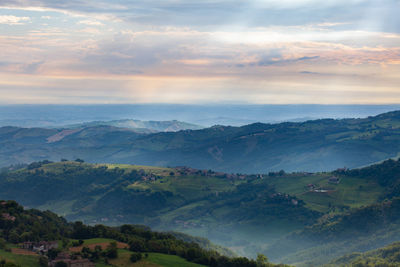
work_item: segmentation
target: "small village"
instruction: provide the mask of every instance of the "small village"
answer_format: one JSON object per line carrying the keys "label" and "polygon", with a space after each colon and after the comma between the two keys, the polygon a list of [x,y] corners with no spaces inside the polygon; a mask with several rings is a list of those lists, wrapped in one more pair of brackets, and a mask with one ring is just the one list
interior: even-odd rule
{"label": "small village", "polygon": [[[313,184],[308,184],[306,187],[309,192],[322,193],[327,193],[333,190],[323,188],[317,185]],[[337,176],[332,176],[328,178],[328,182],[329,184],[333,184],[338,185],[340,182],[340,178],[336,177]]]}
{"label": "small village", "polygon": [[[47,255],[50,250],[57,250],[59,247],[59,241],[41,241],[37,242],[27,241],[20,244],[20,248],[13,248],[12,252],[16,254],[27,255],[38,255],[48,257],[43,255]],[[61,262],[65,263],[67,267],[95,267],[95,264],[88,259],[79,257],[81,256],[72,255],[68,252],[59,252],[57,257],[52,260],[48,260],[48,267],[56,267],[57,263]]]}
{"label": "small village", "polygon": [[188,167],[184,166],[179,166],[175,168],[180,175],[187,176],[192,176],[196,175],[208,177],[214,177],[232,179],[245,179],[249,177],[249,175],[237,174],[230,173],[232,174],[230,174],[222,172],[216,172],[209,170],[201,170]]}

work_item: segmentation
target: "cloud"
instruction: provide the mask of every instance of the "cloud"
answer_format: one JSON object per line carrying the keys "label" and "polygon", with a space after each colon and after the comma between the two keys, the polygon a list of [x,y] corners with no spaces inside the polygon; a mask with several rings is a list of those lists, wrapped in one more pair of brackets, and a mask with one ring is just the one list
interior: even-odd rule
{"label": "cloud", "polygon": [[[316,101],[329,101],[327,95],[335,95],[340,100],[340,93],[367,95],[372,90],[380,90],[386,93],[379,99],[398,98],[392,91],[398,89],[400,65],[400,41],[399,16],[393,15],[400,5],[398,1],[388,0],[380,3],[380,8],[373,0],[328,0],[323,2],[315,0],[245,0],[139,0],[135,1],[115,0],[76,0],[64,1],[42,0],[0,0],[0,12],[12,17],[0,16],[9,26],[29,22],[29,27],[1,27],[0,32],[0,83],[5,91],[10,84],[22,92],[29,91],[30,83],[33,89],[29,97],[38,101],[41,91],[53,101],[78,101],[81,97],[86,101],[104,101],[110,94],[119,96],[111,101],[165,102],[209,101],[227,98],[231,101],[266,102],[275,101],[284,102],[308,101],[317,95]],[[359,100],[348,98],[351,103]]]}
{"label": "cloud", "polygon": [[257,63],[258,66],[263,66],[278,65],[289,64],[301,61],[310,60],[319,58],[319,56],[315,56],[311,57],[303,57],[299,58],[283,59],[262,60]]}
{"label": "cloud", "polygon": [[306,74],[317,75],[321,75],[321,73],[317,72],[305,71],[301,71],[300,74]]}
{"label": "cloud", "polygon": [[21,25],[25,24],[25,23],[30,21],[30,18],[28,17],[19,17],[11,15],[1,15],[0,18],[0,24],[15,25]]}
{"label": "cloud", "polygon": [[34,74],[38,72],[40,68],[44,63],[44,61],[27,63],[15,62],[6,61],[2,61],[1,63],[0,61],[0,71],[3,72],[13,73],[28,74]]}
{"label": "cloud", "polygon": [[22,72],[28,74],[33,74],[37,73],[39,69],[44,63],[44,61],[40,61],[38,62],[34,62],[27,64],[23,65]]}
{"label": "cloud", "polygon": [[92,26],[103,26],[104,24],[98,21],[88,20],[82,20],[78,22],[78,24],[82,24]]}
{"label": "cloud", "polygon": [[351,23],[345,22],[322,22],[324,23],[319,23],[315,24],[315,26],[322,27],[333,27],[347,25]]}
{"label": "cloud", "polygon": [[258,27],[319,24],[323,27],[330,27],[339,26],[351,29],[379,28],[384,31],[400,32],[400,17],[396,15],[400,7],[400,2],[396,0],[379,1],[365,0],[328,0],[323,2],[316,0],[251,0],[247,1],[231,0],[206,0],[202,1],[186,0],[139,0],[135,1],[87,0],[55,1],[51,0],[1,0],[0,7],[6,8],[15,8],[29,10],[50,10],[86,16],[99,17],[110,20],[126,22],[144,26],[187,26],[201,28],[233,26],[241,26]]}

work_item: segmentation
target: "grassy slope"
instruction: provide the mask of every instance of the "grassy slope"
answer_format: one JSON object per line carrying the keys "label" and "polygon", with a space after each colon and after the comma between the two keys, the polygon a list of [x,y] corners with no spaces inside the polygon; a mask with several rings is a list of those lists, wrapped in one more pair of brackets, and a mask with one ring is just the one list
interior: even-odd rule
{"label": "grassy slope", "polygon": [[0,259],[4,259],[8,261],[12,262],[21,266],[22,267],[39,267],[38,258],[37,256],[20,255],[14,254],[10,252],[6,252],[5,250],[0,249]]}
{"label": "grassy slope", "polygon": [[[170,255],[158,253],[148,253],[148,258],[144,258],[139,262],[133,264],[130,260],[130,255],[133,253],[128,250],[124,249],[118,249],[118,258],[109,261],[110,264],[100,263],[96,263],[96,267],[111,266],[122,267],[126,267],[130,266],[137,267],[141,266],[146,267],[154,267],[158,266],[167,267],[178,267],[182,266],[189,267],[202,267],[203,265],[192,263],[180,257],[174,255]],[[84,245],[98,244],[101,243],[108,243],[116,240],[104,238],[93,238],[84,240]],[[146,255],[143,253],[143,257]]]}
{"label": "grassy slope", "polygon": [[344,266],[348,267],[355,266],[394,266],[400,266],[400,243],[397,242],[390,245],[374,250],[363,253],[356,252],[354,253],[348,254],[333,261],[326,266]]}
{"label": "grassy slope", "polygon": [[[119,250],[119,258],[115,259],[109,261],[110,265],[102,264],[96,264],[96,267],[110,266],[123,267],[183,267],[181,266],[190,267],[204,267],[204,265],[197,264],[189,262],[184,259],[174,255],[169,255],[157,253],[148,253],[148,257],[144,258],[140,261],[136,263],[130,262],[130,258],[131,252],[124,250]],[[145,255],[143,252],[143,256]]]}
{"label": "grassy slope", "polygon": [[[119,255],[117,259],[110,260],[110,264],[100,263],[102,262],[96,263],[96,267],[107,267],[111,266],[120,267],[179,267],[183,266],[188,267],[203,267],[204,265],[197,264],[189,262],[186,260],[177,256],[157,253],[148,253],[148,258],[145,258],[139,262],[135,263],[130,262],[130,258],[131,252],[125,249],[118,249]],[[33,256],[19,255],[8,252],[0,249],[0,259],[4,259],[19,265],[22,267],[39,267],[38,256]],[[99,238],[84,240],[84,244],[86,245],[109,242],[115,241],[111,239]]]}
{"label": "grassy slope", "polygon": [[[375,203],[385,190],[384,188],[374,181],[364,179],[355,177],[340,177],[340,184],[335,184],[329,183],[328,180],[332,175],[331,173],[318,173],[314,175],[298,176],[300,175],[288,175],[281,177],[268,178],[268,183],[273,186],[274,186],[277,191],[294,195],[298,198],[306,202],[306,206],[314,210],[322,212],[342,212],[344,207],[355,208]],[[311,192],[307,187],[308,184],[313,184],[321,188],[329,190],[329,192],[325,193]]]}
{"label": "grassy slope", "polygon": [[199,264],[191,263],[177,256],[172,255],[168,255],[156,253],[149,253],[148,261],[155,263],[161,266],[170,267],[177,267],[181,266],[194,267],[199,267],[204,266]]}
{"label": "grassy slope", "polygon": [[[85,172],[106,165],[81,164],[74,162],[62,162],[43,165],[40,169],[16,171],[13,179],[25,179],[39,171],[39,177],[35,176],[28,182],[13,186],[13,191],[6,190],[3,194],[8,193],[9,197],[17,198],[19,194],[21,198],[28,197],[23,203],[33,205],[29,198],[37,195],[38,189],[43,196],[42,188],[48,184],[55,188],[50,190],[51,199],[39,198],[39,205],[35,206],[40,209],[49,209],[59,214],[74,219],[83,220],[87,223],[106,223],[110,225],[119,225],[123,223],[136,223],[149,225],[156,229],[180,231],[189,234],[208,238],[225,246],[233,247],[242,252],[251,247],[247,240],[251,239],[260,244],[274,240],[290,231],[302,228],[303,223],[287,218],[273,218],[269,213],[280,212],[279,204],[269,204],[257,199],[255,194],[268,198],[271,193],[264,179],[260,185],[253,179],[232,180],[225,178],[195,175],[181,175],[177,169],[146,166],[115,164],[107,164],[108,170],[112,174],[115,169],[129,174],[132,170],[143,171],[148,175],[161,176],[154,181],[147,181],[139,180],[133,181],[121,179],[119,175],[114,178],[106,178],[102,175],[98,176],[95,171],[90,178]],[[141,213],[136,216],[149,220],[142,222],[128,217],[131,213],[127,210],[115,211],[116,208],[134,206],[133,212],[137,209],[135,205],[147,204],[141,201],[133,206],[130,198],[125,203],[120,200],[124,197],[130,196],[155,194],[154,199],[159,193],[164,194],[169,191],[173,196],[166,199],[153,214],[145,216]],[[238,192],[238,187],[243,184],[250,186],[249,191]],[[97,207],[103,203],[111,205],[111,209]],[[120,193],[113,193],[114,188],[123,188]],[[54,195],[54,190],[61,190],[63,195],[58,194]],[[286,203],[287,208],[297,209]],[[23,186],[23,191],[34,191],[21,194]],[[81,175],[72,178],[74,173]],[[107,221],[100,219],[107,216]],[[252,208],[248,214],[245,210]],[[118,216],[121,213],[124,217]],[[250,249],[255,251],[259,249]]]}
{"label": "grassy slope", "polygon": [[[45,165],[39,169],[49,173],[62,174],[64,173],[66,169],[85,168],[89,169],[95,167],[107,166],[110,170],[118,168],[128,172],[134,170],[139,171],[143,170],[147,174],[152,174],[158,176],[162,176],[162,179],[154,181],[140,181],[132,183],[127,186],[127,189],[138,190],[150,190],[151,192],[166,191],[172,192],[176,194],[184,196],[188,200],[203,198],[211,193],[229,191],[233,190],[236,185],[241,183],[243,181],[236,181],[232,184],[229,180],[213,177],[191,176],[180,175],[175,168],[168,168],[149,166],[122,164],[81,164],[74,162],[65,162],[63,163],[54,163]],[[74,213],[72,206],[73,206],[73,201],[61,201],[52,201],[38,207],[40,209],[44,210],[49,209],[61,215],[66,215]],[[26,170],[19,170],[19,172],[23,172]],[[173,177],[169,174],[173,172]]]}
{"label": "grassy slope", "polygon": [[[292,220],[282,218],[262,217],[263,210],[250,210],[251,203],[244,199],[248,196],[256,201],[266,194],[272,194],[267,191],[256,191],[263,188],[274,187],[276,191],[292,195],[305,202],[307,208],[320,212],[334,214],[341,213],[350,209],[368,205],[377,201],[385,189],[374,180],[348,176],[340,176],[341,180],[338,185],[327,182],[332,173],[303,174],[289,174],[261,179],[230,180],[225,178],[209,177],[190,175],[180,175],[177,169],[146,166],[119,164],[107,164],[108,170],[123,170],[127,173],[134,170],[162,177],[154,181],[146,181],[140,180],[128,183],[122,182],[126,190],[154,193],[163,192],[172,192],[174,197],[168,199],[165,207],[157,211],[155,228],[163,230],[175,230],[193,235],[207,237],[213,241],[229,247],[238,253],[248,255],[252,251],[259,251],[291,231],[300,229],[305,225]],[[88,170],[104,166],[104,164],[81,164],[74,162],[46,164],[39,169],[46,173],[60,175],[61,179],[69,179],[67,173],[79,169]],[[76,213],[75,203],[86,202],[79,197],[74,204],[74,200],[54,199],[38,207],[42,209],[48,208],[62,215],[66,215]],[[209,197],[218,194],[231,194],[240,185],[252,185],[252,191],[246,192],[241,196],[231,198],[223,197]],[[306,185],[313,184],[324,189],[330,189],[328,193],[310,192]],[[111,188],[91,197],[98,201],[116,185],[110,184]],[[90,222],[94,217],[81,212],[80,218]],[[123,221],[103,221],[109,224],[121,224]],[[15,173],[23,173],[27,170],[20,170]],[[81,209],[90,210],[90,205]],[[124,221],[134,223],[139,223],[135,221]],[[96,184],[98,178],[94,176]],[[252,240],[251,244],[245,240]]]}
{"label": "grassy slope", "polygon": [[290,234],[274,244],[266,251],[267,255],[274,255],[270,258],[299,266],[317,266],[321,264],[325,264],[343,255],[354,252],[363,252],[381,247],[400,240],[400,199],[395,198],[390,201],[372,205],[349,211],[344,214],[325,218],[318,223],[310,227],[307,227],[300,231]]}

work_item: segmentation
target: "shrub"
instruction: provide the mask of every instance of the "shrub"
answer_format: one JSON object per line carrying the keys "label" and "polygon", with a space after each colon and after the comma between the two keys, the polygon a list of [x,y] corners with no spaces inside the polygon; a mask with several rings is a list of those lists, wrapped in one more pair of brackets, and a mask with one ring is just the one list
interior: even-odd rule
{"label": "shrub", "polygon": [[140,253],[135,253],[137,252],[133,253],[132,253],[130,257],[130,261],[134,263],[141,260],[142,258],[142,254]]}

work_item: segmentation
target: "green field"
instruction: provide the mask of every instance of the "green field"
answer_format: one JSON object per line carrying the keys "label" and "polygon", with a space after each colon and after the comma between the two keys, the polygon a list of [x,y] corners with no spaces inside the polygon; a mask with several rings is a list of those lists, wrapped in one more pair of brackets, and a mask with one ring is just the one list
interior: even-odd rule
{"label": "green field", "polygon": [[88,245],[100,243],[108,243],[115,242],[115,240],[106,238],[94,238],[90,239],[82,240],[84,241],[83,245]]}
{"label": "green field", "polygon": [[198,198],[203,197],[211,193],[227,191],[233,190],[235,187],[235,185],[231,184],[228,180],[214,177],[190,176],[164,176],[163,179],[153,181],[144,182],[140,181],[130,185],[127,187],[131,189],[135,189],[144,190],[149,189],[153,191],[167,191],[184,196],[188,199],[194,199]]}
{"label": "green field", "polygon": [[147,173],[151,173],[162,176],[169,175],[170,172],[175,170],[172,168],[159,167],[149,166],[136,165],[126,164],[97,164],[97,166],[106,166],[110,169],[118,168],[126,170],[135,170],[140,171],[138,170],[143,170]]}
{"label": "green field", "polygon": [[205,265],[203,265],[197,264],[189,262],[184,259],[174,255],[168,255],[156,253],[149,253],[149,255],[147,259],[146,260],[164,267],[179,267],[183,266],[188,267],[200,267]]}
{"label": "green field", "polygon": [[[95,267],[107,267],[111,266],[118,267],[163,267],[201,267],[205,265],[203,265],[192,263],[182,258],[175,255],[170,255],[158,253],[147,253],[148,257],[146,258],[143,252],[143,259],[135,264],[130,261],[130,255],[133,253],[128,250],[124,249],[118,249],[118,258],[116,259],[109,260],[109,264],[102,262],[97,262]],[[12,262],[22,267],[40,267],[38,260],[38,256],[17,255],[7,251],[0,249],[0,260],[4,259],[8,262]],[[116,240],[104,238],[85,239],[83,245],[88,245],[100,243],[112,242]]]}
{"label": "green field", "polygon": [[126,267],[130,266],[135,267],[178,267],[203,267],[204,265],[197,264],[189,262],[182,258],[175,255],[171,255],[156,253],[147,253],[148,257],[146,258],[144,253],[142,253],[143,258],[140,262],[132,263],[130,260],[131,252],[123,249],[119,249],[118,251],[119,257],[116,259],[109,260],[109,265],[102,263],[97,263],[96,267],[110,266],[121,267]]}
{"label": "green field", "polygon": [[[147,253],[148,257],[145,259],[145,253],[142,253],[143,258],[140,262],[134,263],[131,262],[130,259],[132,252],[126,249],[118,249],[118,259],[109,259],[109,264],[102,262],[97,262],[95,267],[106,267],[110,266],[121,267],[157,267],[161,266],[164,267],[178,267],[182,266],[189,267],[199,267],[204,266],[197,264],[189,262],[182,258],[174,255],[170,255],[158,253]],[[100,243],[106,243],[115,242],[115,240],[107,238],[94,238],[90,239],[82,240],[84,241],[83,245],[88,245]]]}
{"label": "green field", "polygon": [[[281,177],[276,177],[268,178],[268,184],[275,187],[278,192],[286,193],[297,197],[305,202],[307,207],[320,212],[341,212],[345,209],[351,208],[355,208],[372,204],[378,201],[379,196],[384,192],[384,188],[374,181],[353,177],[340,177],[340,184],[333,184],[328,182],[328,178],[333,175],[329,173],[318,173],[305,176],[292,175],[288,175]],[[321,189],[327,190],[327,192],[313,192],[307,187],[310,183]]]}
{"label": "green field", "polygon": [[0,249],[0,260],[3,259],[4,259],[8,262],[9,261],[21,266],[22,267],[39,267],[38,257],[35,256],[21,255],[14,254],[10,252]]}

